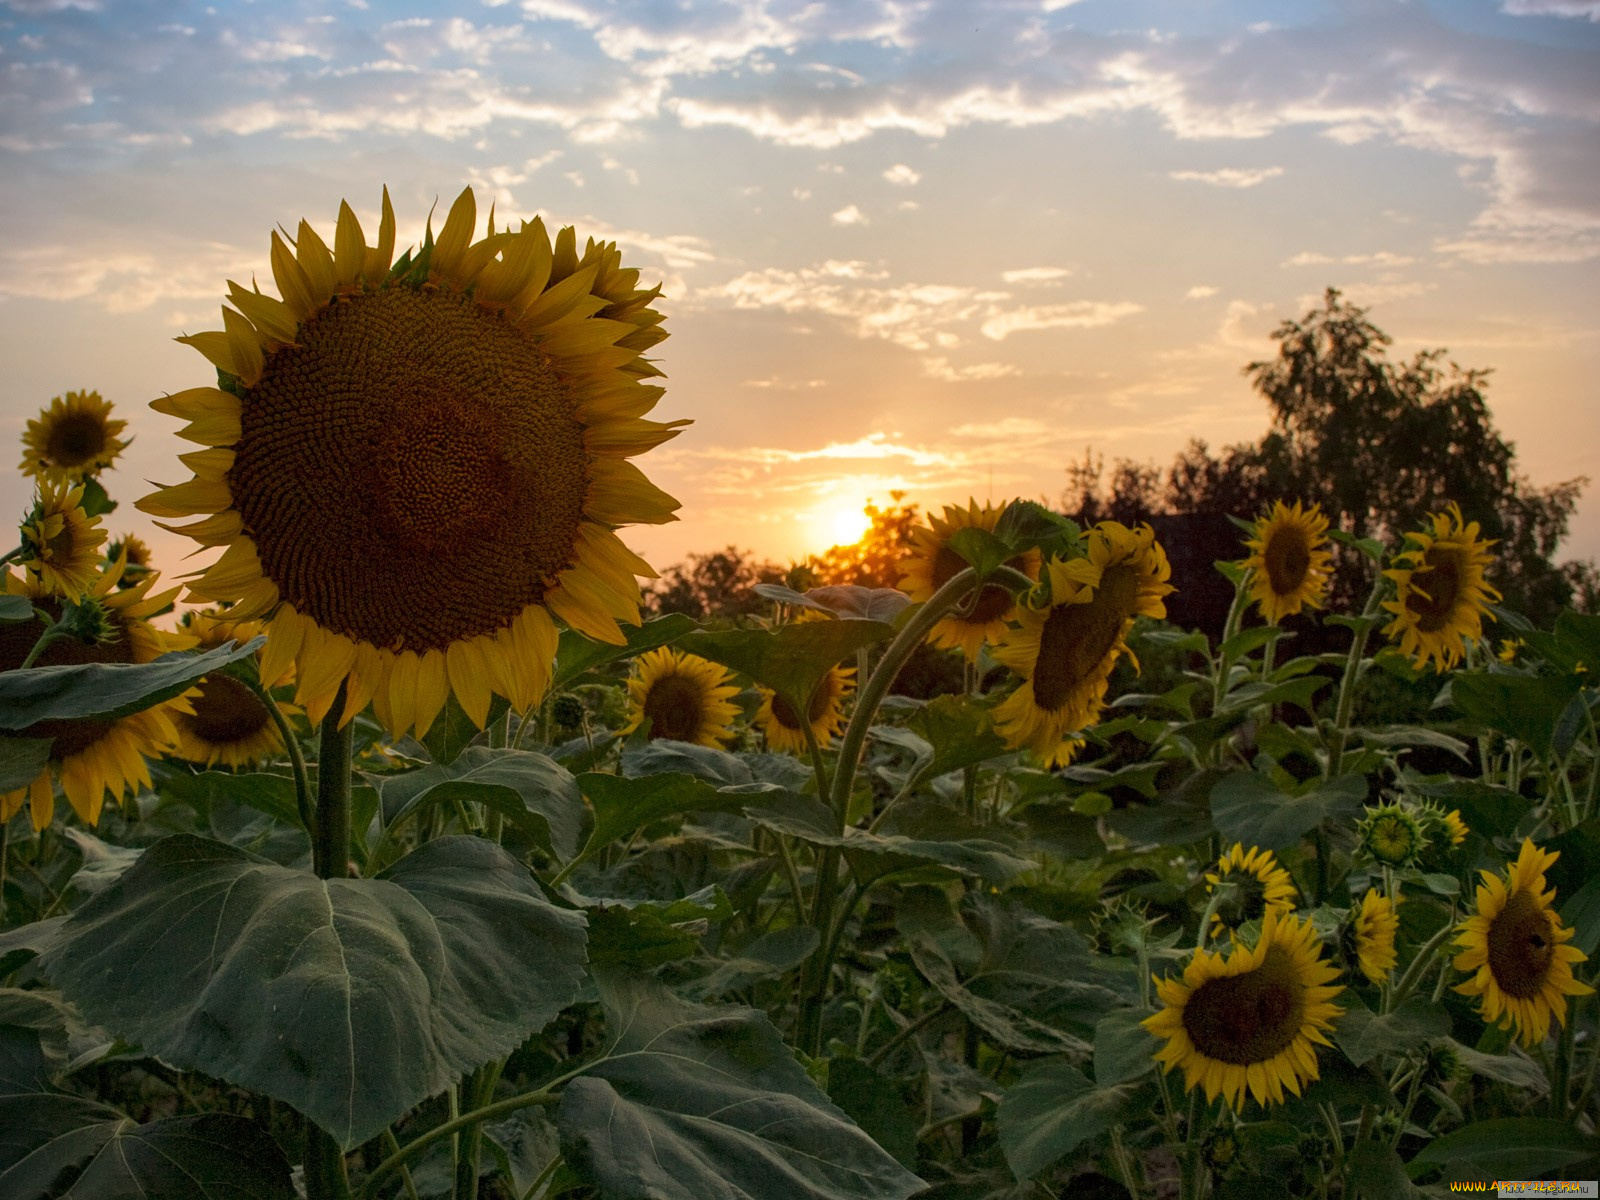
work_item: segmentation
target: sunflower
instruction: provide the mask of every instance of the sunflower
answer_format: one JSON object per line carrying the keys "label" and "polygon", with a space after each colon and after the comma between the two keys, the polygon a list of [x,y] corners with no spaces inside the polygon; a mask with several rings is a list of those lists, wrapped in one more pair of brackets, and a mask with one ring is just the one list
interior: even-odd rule
{"label": "sunflower", "polygon": [[1253,572],[1248,592],[1266,621],[1275,624],[1285,616],[1301,613],[1303,607],[1321,608],[1330,574],[1331,553],[1326,548],[1328,522],[1317,503],[1305,510],[1297,500],[1291,508],[1276,500],[1270,513],[1255,521],[1254,536],[1245,542],[1255,553],[1240,564]]}
{"label": "sunflower", "polygon": [[1553,908],[1555,889],[1545,890],[1545,872],[1559,857],[1559,852],[1541,850],[1525,838],[1516,862],[1508,866],[1504,880],[1485,869],[1476,894],[1476,913],[1458,925],[1456,969],[1474,976],[1454,989],[1460,994],[1482,997],[1482,1017],[1504,1029],[1515,1029],[1524,1047],[1530,1048],[1544,1041],[1549,1032],[1552,1016],[1558,1025],[1565,1025],[1568,996],[1590,995],[1594,989],[1574,979],[1571,965],[1586,961],[1587,955],[1567,943],[1574,937],[1574,929],[1562,925]]}
{"label": "sunflower", "polygon": [[1450,839],[1452,848],[1461,846],[1470,831],[1459,810],[1452,810],[1443,815],[1442,823]]}
{"label": "sunflower", "polygon": [[[179,738],[175,756],[205,766],[219,764],[232,768],[276,758],[286,751],[283,740],[268,708],[249,687],[228,675],[221,673],[205,676],[188,698],[190,711],[174,713],[173,722]],[[202,650],[214,648],[231,640],[243,643],[263,632],[261,621],[229,621],[224,613],[192,611],[187,616],[184,628]],[[270,688],[287,680],[263,680]]]}
{"label": "sunflower", "polygon": [[644,653],[636,661],[636,669],[628,684],[630,719],[622,732],[628,734],[639,728],[647,717],[650,721],[649,739],[671,739],[716,748],[728,742],[735,735],[731,725],[738,711],[729,698],[738,693],[726,668],[702,658],[666,647]]}
{"label": "sunflower", "polygon": [[[85,824],[97,824],[107,790],[118,800],[134,785],[151,786],[145,758],[158,756],[179,742],[172,717],[188,705],[180,698],[120,718],[48,720],[22,729],[0,733],[0,737],[53,738],[48,765],[26,786],[0,797],[0,819],[9,820],[28,799],[36,830],[50,824],[54,807],[53,777],[59,780],[68,801]],[[158,630],[145,619],[174,601],[178,588],[151,597],[153,574],[131,589],[115,590],[125,564],[120,559],[105,570],[84,597],[84,603],[97,605],[107,627],[107,638],[89,646],[72,637],[53,640],[37,661],[37,666],[149,662],[164,653],[193,646],[194,638]],[[38,616],[25,621],[0,625],[0,672],[19,667],[45,628]],[[6,574],[5,592],[25,596],[55,619],[61,615],[62,600],[45,592],[37,581]]]}
{"label": "sunflower", "polygon": [[[812,694],[805,719],[819,747],[827,747],[844,726],[843,701],[855,688],[855,669],[835,665],[821,680]],[[808,752],[805,727],[789,702],[769,689],[761,688],[762,701],[755,723],[763,730],[769,749],[803,755]]]}
{"label": "sunflower", "polygon": [[1303,1085],[1320,1077],[1314,1044],[1331,1045],[1325,1035],[1342,1011],[1330,1001],[1343,988],[1329,983],[1338,972],[1321,958],[1321,946],[1309,922],[1269,907],[1264,917],[1260,936],[1253,949],[1237,944],[1226,954],[1197,949],[1182,977],[1156,980],[1163,1009],[1141,1023],[1167,1043],[1153,1056],[1167,1071],[1182,1066],[1187,1091],[1203,1086],[1208,1103],[1220,1094],[1235,1112],[1242,1110],[1247,1089],[1259,1105],[1284,1101],[1284,1088],[1298,1096]]}
{"label": "sunflower", "polygon": [[[901,584],[914,601],[926,602],[937,590],[970,564],[949,546],[950,538],[962,528],[976,528],[992,533],[1005,506],[977,505],[970,497],[968,507],[944,506],[943,518],[928,514],[928,525],[911,530],[911,549],[900,564]],[[1009,589],[991,583],[980,588],[968,611],[961,615],[948,616],[933,627],[928,640],[935,646],[962,650],[969,661],[975,661],[984,642],[995,643],[1006,631],[1006,619],[1016,605]],[[1030,549],[1004,563],[1037,581],[1041,559],[1038,549]]]}
{"label": "sunflower", "polygon": [[1049,599],[1038,609],[1032,600],[1018,606],[1015,618],[1020,627],[1007,632],[994,648],[995,659],[1021,676],[1023,683],[995,709],[996,729],[1011,748],[1028,747],[1049,766],[1066,761],[1077,744],[1064,741],[1066,735],[1092,725],[1101,710],[1110,674],[1122,652],[1132,655],[1125,639],[1136,615],[1165,617],[1164,595],[1174,590],[1167,582],[1171,566],[1148,524],[1132,530],[1109,520],[1096,526],[1086,537],[1088,556],[1065,561],[1054,558],[1044,567]]}
{"label": "sunflower", "polygon": [[1217,888],[1225,883],[1234,885],[1238,890],[1237,901],[1219,904],[1212,917],[1212,934],[1218,934],[1223,926],[1234,932],[1248,922],[1262,919],[1269,907],[1285,914],[1295,909],[1296,890],[1288,872],[1280,866],[1272,852],[1253,846],[1246,852],[1241,843],[1235,843],[1231,850],[1220,857],[1216,871],[1205,876],[1208,895],[1214,894]]}
{"label": "sunflower", "polygon": [[152,408],[190,421],[180,434],[208,448],[183,456],[195,477],[147,496],[139,506],[157,517],[203,517],[178,531],[226,552],[189,590],[198,600],[231,601],[240,619],[271,617],[264,672],[297,664],[297,699],[320,721],[347,679],[346,722],[369,702],[391,735],[425,734],[453,690],[470,718],[482,726],[495,692],[523,711],[543,697],[557,645],[555,617],[592,638],[622,644],[618,621],[638,622],[638,577],[655,573],[612,532],[619,524],[673,521],[676,503],[627,460],[673,437],[681,424],[644,420],[663,390],[644,381],[660,373],[641,353],[666,337],[651,301],[612,243],[589,241],[581,257],[571,227],[551,241],[541,220],[474,238],[477,212],[470,188],[456,200],[438,236],[391,268],[395,220],[385,191],[379,244],[369,248],[353,210],[342,204],[332,249],[303,221],[293,250],[274,232],[270,257],[281,300],[232,284],[221,331],[181,338],[217,365],[221,387],[192,389],[154,401]]}
{"label": "sunflower", "polygon": [[1383,605],[1396,617],[1384,630],[1419,669],[1431,660],[1440,671],[1453,666],[1461,659],[1464,639],[1480,639],[1489,601],[1501,599],[1501,594],[1485,581],[1485,569],[1492,559],[1487,549],[1494,542],[1480,540],[1478,522],[1464,523],[1458,506],[1451,501],[1447,511],[1430,515],[1431,531],[1412,531],[1405,535],[1412,548],[1395,556],[1396,566],[1383,573],[1397,582],[1397,596]]}
{"label": "sunflower", "polygon": [[110,467],[129,442],[117,438],[126,426],[126,421],[111,418],[111,405],[95,391],[70,391],[53,399],[49,407],[41,410],[39,417],[28,422],[23,436],[24,456],[19,469],[25,473],[51,483],[79,483]]}
{"label": "sunflower", "polygon": [[82,506],[85,485],[55,484],[46,482],[40,484],[38,501],[21,529],[23,553],[19,564],[37,577],[46,592],[74,600],[92,586],[100,573],[101,559],[99,548],[107,538],[99,516],[89,517]]}
{"label": "sunflower", "polygon": [[1397,960],[1395,944],[1398,930],[1398,919],[1395,907],[1385,895],[1373,888],[1368,888],[1358,909],[1352,909],[1348,926],[1351,956],[1362,974],[1372,983],[1381,984],[1393,969]]}
{"label": "sunflower", "polygon": [[1385,803],[1368,809],[1357,830],[1362,846],[1377,863],[1396,868],[1411,867],[1428,847],[1428,840],[1421,821],[1405,806],[1395,803]]}

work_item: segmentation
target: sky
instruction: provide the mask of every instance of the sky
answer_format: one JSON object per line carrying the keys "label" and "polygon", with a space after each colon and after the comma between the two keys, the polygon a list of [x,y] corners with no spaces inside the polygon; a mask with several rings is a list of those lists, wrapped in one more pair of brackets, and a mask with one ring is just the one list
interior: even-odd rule
{"label": "sky", "polygon": [[[1493,368],[1486,397],[1525,474],[1542,486],[1593,472],[1563,557],[1600,556],[1600,0],[1359,0],[1292,4],[1229,0],[467,0],[455,4],[338,0],[196,4],[181,0],[0,0],[0,440],[16,449],[26,420],[58,393],[92,387],[114,402],[136,440],[104,483],[123,504],[107,527],[147,538],[170,576],[193,546],[132,510],[150,482],[179,483],[177,422],[145,407],[152,397],[215,381],[204,359],[172,338],[219,326],[226,279],[270,281],[269,231],[307,218],[330,241],[341,198],[374,230],[385,183],[406,243],[466,185],[502,220],[533,217],[618,243],[626,263],[661,285],[670,338],[653,352],[668,379],[654,419],[694,421],[677,439],[635,461],[683,504],[677,524],[624,531],[624,539],[658,567],[732,544],[781,561],[855,537],[864,502],[1055,499],[1084,452],[1165,464],[1193,437],[1218,446],[1260,438],[1269,415],[1241,369],[1274,353],[1270,333],[1338,287],[1395,339],[1395,358],[1440,346],[1462,367]],[[23,511],[29,488],[8,473],[0,501]]]}

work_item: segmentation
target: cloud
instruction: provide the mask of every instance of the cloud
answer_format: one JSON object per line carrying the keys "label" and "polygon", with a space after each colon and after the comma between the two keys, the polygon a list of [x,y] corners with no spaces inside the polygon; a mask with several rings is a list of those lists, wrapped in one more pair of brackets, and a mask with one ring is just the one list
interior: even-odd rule
{"label": "cloud", "polygon": [[1169,172],[1169,176],[1175,180],[1200,182],[1220,187],[1240,189],[1254,187],[1265,181],[1282,175],[1285,169],[1276,165],[1271,167],[1246,169],[1240,168],[1226,168],[1210,171],[1181,170]]}
{"label": "cloud", "polygon": [[831,220],[833,224],[842,226],[865,225],[870,223],[869,217],[857,206],[852,204],[831,214]]}
{"label": "cloud", "polygon": [[1022,374],[1021,368],[1012,363],[984,362],[960,366],[953,365],[944,356],[930,356],[922,361],[922,374],[946,383],[962,383],[994,380]]}
{"label": "cloud", "polygon": [[1209,285],[1196,285],[1189,288],[1185,294],[1185,299],[1190,300],[1206,299],[1217,294],[1219,290],[1217,287]]}
{"label": "cloud", "polygon": [[1130,302],[1075,301],[1067,304],[1034,306],[996,313],[981,324],[981,331],[985,337],[999,341],[1017,332],[1060,328],[1091,328],[1107,326],[1144,310],[1144,305]]}
{"label": "cloud", "polygon": [[1062,431],[1059,426],[1031,418],[1009,416],[989,422],[968,423],[953,428],[948,431],[950,437],[995,441],[1017,438],[1035,439],[1060,435]]}
{"label": "cloud", "polygon": [[89,243],[24,245],[13,243],[0,247],[0,298],[57,301],[84,300],[114,314],[143,311],[159,303],[205,299],[211,303],[214,320],[220,325],[219,308],[225,293],[224,279],[248,280],[261,265],[262,254],[222,244],[196,244],[180,237],[169,237],[153,248],[142,238],[136,251],[115,238]]}
{"label": "cloud", "polygon": [[1293,267],[1337,265],[1372,266],[1383,268],[1394,268],[1413,264],[1418,260],[1413,256],[1384,251],[1364,254],[1351,254],[1336,256],[1307,251],[1296,254],[1282,263],[1282,267]]}
{"label": "cloud", "polygon": [[1526,16],[1550,16],[1574,18],[1586,18],[1591,21],[1600,22],[1600,0],[1505,0],[1501,10],[1511,15]]}
{"label": "cloud", "polygon": [[915,186],[922,178],[922,174],[905,164],[896,164],[883,172],[883,178],[892,184],[899,186]]}
{"label": "cloud", "polygon": [[1008,284],[1053,284],[1072,275],[1071,269],[1056,267],[1031,267],[1002,272],[1001,278]]}

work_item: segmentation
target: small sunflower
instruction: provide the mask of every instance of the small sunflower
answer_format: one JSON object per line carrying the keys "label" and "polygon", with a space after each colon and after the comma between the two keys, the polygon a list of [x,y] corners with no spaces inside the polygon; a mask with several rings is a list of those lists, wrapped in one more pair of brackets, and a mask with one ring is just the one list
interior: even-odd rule
{"label": "small sunflower", "polygon": [[[911,531],[911,549],[899,566],[903,589],[917,602],[929,601],[937,590],[970,564],[948,546],[952,536],[962,528],[978,528],[992,533],[1005,506],[979,505],[971,498],[967,507],[945,506],[942,518],[929,513],[927,526],[919,526]],[[992,584],[980,588],[970,610],[941,620],[930,633],[929,642],[936,647],[961,649],[969,661],[975,661],[984,642],[993,643],[1006,633],[1006,619],[1016,606],[1010,591],[1004,587]],[[1041,559],[1038,549],[1030,549],[1004,563],[1037,581]]]}
{"label": "small sunflower", "polygon": [[1421,821],[1405,806],[1395,803],[1386,803],[1368,809],[1357,830],[1363,847],[1377,863],[1396,868],[1411,867],[1428,847],[1428,840]]}
{"label": "small sunflower", "polygon": [[622,732],[628,734],[639,728],[647,717],[650,721],[649,739],[671,739],[715,748],[728,743],[734,736],[732,724],[739,710],[729,699],[739,692],[726,668],[698,656],[681,653],[667,647],[643,653],[635,662],[635,671],[628,683],[630,719]]}
{"label": "small sunflower", "polygon": [[1452,810],[1443,815],[1442,823],[1450,839],[1452,848],[1461,846],[1470,831],[1459,810]]}
{"label": "small sunflower", "polygon": [[206,448],[182,457],[195,476],[139,501],[153,516],[203,518],[176,531],[226,551],[189,589],[197,599],[231,603],[238,619],[270,618],[264,673],[297,664],[297,700],[320,721],[347,680],[344,721],[368,704],[391,735],[425,734],[453,691],[474,723],[484,724],[494,692],[523,712],[543,696],[558,642],[555,619],[599,640],[622,644],[618,621],[638,622],[638,577],[655,573],[615,536],[617,525],[670,522],[678,505],[628,461],[676,435],[681,424],[644,420],[663,390],[644,381],[661,373],[641,355],[666,336],[637,271],[623,268],[615,244],[589,241],[581,256],[571,227],[551,240],[539,219],[474,239],[476,208],[470,188],[456,200],[438,236],[391,267],[395,220],[385,191],[379,244],[370,247],[350,205],[342,204],[332,249],[302,220],[292,248],[274,232],[270,257],[281,300],[232,284],[221,330],[183,338],[218,367],[220,387],[192,389],[154,401],[152,408],[190,421],[180,434]]}
{"label": "small sunflower", "polygon": [[41,410],[39,417],[28,422],[23,437],[24,457],[19,467],[24,473],[52,483],[79,483],[110,467],[129,441],[117,439],[127,422],[110,417],[112,406],[95,391],[71,391],[53,399],[49,407]]}
{"label": "small sunflower", "polygon": [[1249,591],[1265,620],[1275,624],[1284,617],[1300,613],[1303,608],[1321,608],[1330,574],[1331,553],[1326,548],[1328,522],[1317,503],[1305,510],[1297,500],[1291,508],[1276,500],[1270,513],[1255,521],[1254,536],[1246,541],[1246,546],[1256,552],[1241,564],[1254,572]]}
{"label": "small sunflower", "polygon": [[812,694],[804,724],[789,702],[767,688],[761,688],[762,702],[755,721],[765,735],[768,747],[774,751],[795,753],[803,756],[809,752],[804,727],[808,725],[820,748],[826,748],[843,729],[845,722],[843,703],[855,688],[855,669],[835,665],[821,680]]}
{"label": "small sunflower", "polygon": [[1363,897],[1360,907],[1352,910],[1348,926],[1351,955],[1362,974],[1372,983],[1381,984],[1389,975],[1398,961],[1395,946],[1398,929],[1398,916],[1388,897],[1374,888],[1369,888]]}
{"label": "small sunflower", "polygon": [[[158,756],[179,742],[172,716],[188,706],[182,697],[120,718],[52,720],[0,734],[2,738],[53,738],[48,765],[25,787],[0,796],[0,819],[9,820],[27,799],[36,830],[49,826],[54,810],[54,777],[77,814],[88,826],[97,824],[107,791],[117,800],[135,786],[152,784],[145,758]],[[178,588],[151,597],[154,575],[129,590],[115,590],[124,565],[120,560],[107,568],[85,595],[84,602],[98,605],[107,626],[107,639],[90,646],[72,637],[51,641],[35,666],[149,662],[169,651],[190,648],[193,637],[159,631],[145,619],[174,601]],[[19,667],[44,629],[37,616],[25,621],[0,625],[0,671]],[[43,591],[37,581],[6,574],[5,592],[25,596],[55,619],[61,615],[62,600]]]}
{"label": "small sunflower", "polygon": [[1572,964],[1584,962],[1588,956],[1569,944],[1576,931],[1563,925],[1554,910],[1555,890],[1545,890],[1545,872],[1559,857],[1559,852],[1542,851],[1525,838],[1516,862],[1508,865],[1504,879],[1485,869],[1476,892],[1476,913],[1459,924],[1455,968],[1474,977],[1454,988],[1460,994],[1482,997],[1482,1017],[1504,1029],[1514,1029],[1525,1048],[1544,1042],[1552,1021],[1564,1026],[1568,997],[1592,994],[1593,989],[1573,978]]}
{"label": "small sunflower", "polygon": [[46,592],[74,600],[94,584],[100,573],[101,562],[100,547],[108,536],[100,524],[101,518],[88,516],[82,506],[84,485],[41,483],[35,507],[21,528],[23,554],[19,561],[22,567],[37,577]]}
{"label": "small sunflower", "polygon": [[1464,523],[1458,506],[1452,501],[1447,511],[1430,515],[1431,531],[1412,531],[1405,535],[1412,548],[1395,556],[1396,566],[1383,573],[1397,582],[1397,597],[1383,604],[1396,617],[1384,630],[1419,669],[1431,660],[1441,672],[1461,660],[1464,640],[1480,638],[1488,603],[1502,595],[1485,580],[1485,569],[1492,560],[1487,548],[1494,542],[1480,540],[1478,522]]}
{"label": "small sunflower", "polygon": [[1343,988],[1329,983],[1338,972],[1321,957],[1321,946],[1310,923],[1269,907],[1254,949],[1236,943],[1227,954],[1198,949],[1181,977],[1156,980],[1163,1009],[1141,1023],[1166,1043],[1154,1056],[1167,1072],[1181,1066],[1189,1092],[1203,1086],[1208,1103],[1220,1095],[1235,1112],[1242,1110],[1247,1090],[1260,1106],[1284,1102],[1284,1088],[1298,1096],[1304,1084],[1320,1077],[1315,1044],[1331,1045],[1325,1035],[1342,1011],[1331,1001]]}
{"label": "small sunflower", "polygon": [[1016,608],[1018,628],[1007,632],[993,649],[996,660],[1022,677],[1022,684],[995,709],[996,729],[1011,748],[1028,747],[1049,766],[1068,760],[1077,743],[1067,741],[1067,735],[1093,724],[1101,710],[1110,675],[1121,653],[1132,654],[1125,639],[1137,615],[1165,617],[1164,595],[1172,591],[1168,561],[1148,524],[1133,530],[1107,520],[1086,535],[1087,556],[1066,561],[1053,559],[1043,568],[1050,596],[1041,609],[1031,600]]}
{"label": "small sunflower", "polygon": [[[277,758],[285,752],[283,740],[269,710],[251,689],[229,675],[219,673],[204,677],[187,699],[191,711],[172,714],[178,736],[177,757],[205,766],[218,765],[234,768]],[[196,639],[199,650],[211,649],[231,640],[243,643],[264,632],[260,621],[229,621],[224,614],[194,611],[187,615],[184,631]],[[271,688],[286,680],[262,680]]]}
{"label": "small sunflower", "polygon": [[1262,919],[1269,907],[1285,914],[1294,910],[1297,893],[1289,873],[1279,865],[1272,852],[1252,846],[1247,853],[1239,842],[1219,858],[1216,871],[1206,875],[1208,897],[1224,882],[1239,888],[1239,898],[1236,902],[1220,904],[1212,916],[1212,932],[1215,936],[1223,927],[1235,932],[1248,922]]}

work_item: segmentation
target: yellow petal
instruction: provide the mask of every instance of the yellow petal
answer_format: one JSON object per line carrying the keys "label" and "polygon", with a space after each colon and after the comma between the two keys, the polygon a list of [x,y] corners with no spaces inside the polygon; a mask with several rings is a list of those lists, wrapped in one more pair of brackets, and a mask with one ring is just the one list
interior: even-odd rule
{"label": "yellow petal", "polygon": [[378,245],[367,252],[364,272],[367,280],[374,283],[381,281],[391,268],[395,238],[395,219],[388,191],[385,185],[382,196],[382,212]]}
{"label": "yellow petal", "polygon": [[363,233],[358,220],[347,201],[341,200],[338,222],[336,227],[334,257],[336,283],[343,288],[358,283],[366,262],[366,247]]}
{"label": "yellow petal", "polygon": [[305,322],[321,305],[321,299],[313,299],[312,286],[304,268],[299,264],[278,231],[273,231],[271,238],[271,249],[270,258],[275,281],[284,303],[293,314],[298,322]]}
{"label": "yellow petal", "polygon": [[419,740],[425,736],[446,702],[450,692],[444,656],[438,649],[430,649],[420,659],[418,669],[415,730],[415,735]]}
{"label": "yellow petal", "polygon": [[179,459],[195,473],[196,478],[215,481],[225,480],[226,474],[235,461],[235,453],[232,449],[220,448],[212,448],[207,450],[194,451],[179,455]]}
{"label": "yellow petal", "polygon": [[281,301],[253,290],[247,291],[233,281],[229,281],[229,300],[266,338],[279,343],[288,344],[293,342],[298,328],[292,311]]}
{"label": "yellow petal", "polygon": [[196,541],[203,547],[229,544],[242,531],[242,519],[237,511],[230,508],[189,525],[178,526],[159,521],[155,522],[160,528],[183,535]]}
{"label": "yellow petal", "polygon": [[403,736],[415,722],[419,660],[414,651],[405,651],[396,656],[391,668],[387,689],[388,699],[393,723],[390,729],[391,734],[397,737]]}
{"label": "yellow petal", "polygon": [[451,642],[446,653],[446,665],[449,682],[463,709],[476,726],[481,729],[486,723],[492,697],[489,675],[484,663],[479,638]]}
{"label": "yellow petal", "polygon": [[234,446],[242,437],[242,423],[240,413],[236,410],[219,409],[197,418],[177,432],[179,437],[205,446]]}
{"label": "yellow petal", "polygon": [[190,421],[198,420],[219,412],[231,412],[236,419],[241,410],[239,399],[214,387],[202,387],[189,389],[160,397],[149,402],[149,406],[155,411]]}
{"label": "yellow petal", "polygon": [[444,226],[434,244],[429,264],[431,275],[440,275],[458,282],[465,282],[457,274],[472,238],[476,219],[475,199],[471,187],[466,187],[452,205]]}
{"label": "yellow petal", "polygon": [[206,331],[198,334],[179,336],[173,340],[192,347],[199,351],[215,366],[221,371],[236,376],[242,374],[237,366],[232,345],[226,333],[221,331]]}
{"label": "yellow petal", "polygon": [[222,310],[225,331],[235,368],[233,372],[247,387],[253,386],[259,382],[264,362],[259,336],[255,328],[244,316],[225,305]]}
{"label": "yellow petal", "polygon": [[196,479],[182,484],[161,488],[156,492],[137,501],[135,507],[149,515],[161,517],[180,517],[221,512],[232,505],[232,497],[225,483]]}
{"label": "yellow petal", "polygon": [[269,687],[276,686],[293,668],[302,643],[304,622],[291,605],[282,605],[267,630],[267,642],[261,653],[259,673],[263,683]]}
{"label": "yellow petal", "polygon": [[296,238],[296,259],[304,271],[310,286],[312,296],[320,303],[331,297],[338,290],[333,258],[326,245],[307,221],[302,220],[299,225]]}

